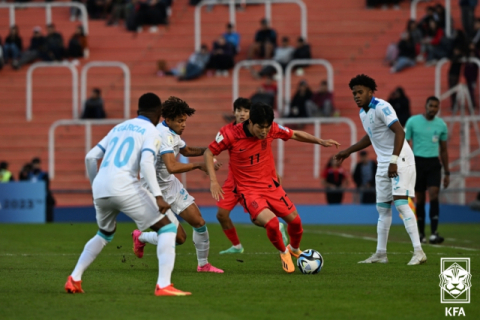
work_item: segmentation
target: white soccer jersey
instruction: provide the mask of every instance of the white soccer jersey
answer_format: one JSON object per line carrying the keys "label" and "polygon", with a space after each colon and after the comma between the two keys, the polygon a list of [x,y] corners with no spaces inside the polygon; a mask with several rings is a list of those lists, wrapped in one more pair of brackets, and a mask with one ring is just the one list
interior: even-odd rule
{"label": "white soccer jersey", "polygon": [[[370,103],[368,112],[365,112],[363,108],[360,109],[360,116],[364,129],[369,136],[372,144],[377,155],[377,160],[380,165],[389,163],[393,152],[394,146],[395,133],[390,128],[391,125],[398,121],[396,113],[392,106],[384,100],[373,97]],[[399,156],[398,163],[399,166],[406,165],[406,166],[415,164],[414,156],[412,150],[405,139],[403,146]]]}
{"label": "white soccer jersey", "polygon": [[103,159],[98,172],[92,184],[93,195],[95,199],[116,196],[124,196],[137,193],[137,188],[141,185],[138,179],[141,156],[142,152],[151,152],[156,156],[161,144],[161,138],[158,131],[148,118],[140,116],[136,118],[128,120],[114,127],[97,145],[104,153]]}

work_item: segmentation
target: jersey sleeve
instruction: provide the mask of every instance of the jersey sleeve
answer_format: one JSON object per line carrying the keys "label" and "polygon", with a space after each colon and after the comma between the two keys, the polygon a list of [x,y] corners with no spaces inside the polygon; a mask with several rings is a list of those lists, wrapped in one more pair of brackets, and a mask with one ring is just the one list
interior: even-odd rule
{"label": "jersey sleeve", "polygon": [[412,139],[413,137],[413,127],[412,122],[413,122],[412,118],[409,118],[406,123],[405,128],[405,138],[407,141]]}
{"label": "jersey sleeve", "polygon": [[272,123],[271,133],[273,138],[276,139],[281,139],[285,141],[286,141],[292,138],[293,134],[293,130],[290,129],[286,127],[279,125],[275,122]]}
{"label": "jersey sleeve", "polygon": [[156,128],[154,132],[153,129],[145,140],[142,146],[141,152],[151,152],[153,155],[155,159],[157,155],[161,145],[162,140]]}
{"label": "jersey sleeve", "polygon": [[210,150],[215,156],[220,154],[223,151],[228,149],[230,145],[230,140],[228,136],[228,132],[229,131],[224,128],[222,128],[217,134],[215,139],[213,142],[212,141],[208,147]]}
{"label": "jersey sleeve", "polygon": [[447,141],[448,137],[448,128],[445,122],[442,119],[443,125],[443,129],[441,133],[439,139],[440,137],[440,141]]}
{"label": "jersey sleeve", "polygon": [[106,151],[106,147],[107,149],[109,139],[109,135],[108,135],[104,137],[96,146],[100,148],[103,152],[104,154]]}
{"label": "jersey sleeve", "polygon": [[160,149],[160,155],[162,155],[168,153],[174,153],[174,141],[175,141],[174,137],[172,133],[168,132],[169,133],[162,134],[161,138],[162,138]]}
{"label": "jersey sleeve", "polygon": [[179,147],[180,149],[184,149],[186,146],[186,142],[184,140],[180,140]]}
{"label": "jersey sleeve", "polygon": [[387,126],[390,127],[396,122],[398,122],[398,119],[395,111],[391,105],[389,104],[379,104],[378,106],[377,104],[376,114],[379,119]]}

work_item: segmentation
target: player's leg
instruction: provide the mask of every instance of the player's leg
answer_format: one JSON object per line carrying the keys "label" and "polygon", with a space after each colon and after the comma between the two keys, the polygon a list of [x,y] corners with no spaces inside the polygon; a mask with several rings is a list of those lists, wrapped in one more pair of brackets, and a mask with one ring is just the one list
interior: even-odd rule
{"label": "player's leg", "polygon": [[103,198],[101,199],[95,199],[94,203],[96,211],[96,217],[99,230],[95,236],[87,242],[72,273],[68,278],[65,287],[66,292],[71,293],[83,293],[81,285],[81,279],[84,272],[100,253],[105,246],[112,240],[116,227],[115,219],[119,212],[116,208],[111,198]]}
{"label": "player's leg", "polygon": [[217,216],[216,216],[221,226],[224,233],[229,240],[233,245],[228,249],[220,252],[220,254],[243,253],[244,249],[240,242],[236,229],[230,217],[230,210],[225,209],[221,207],[218,207]]}
{"label": "player's leg", "polygon": [[437,228],[438,230],[439,214],[439,194],[441,182],[441,169],[442,167],[439,160],[435,158],[435,162],[433,162],[431,167],[430,174],[426,182],[428,189],[430,204],[430,209],[429,213],[431,228],[431,235],[428,241],[433,244],[438,244],[443,242],[444,238],[438,235]]}
{"label": "player's leg", "polygon": [[416,157],[416,176],[415,187],[416,209],[417,222],[418,226],[420,235],[420,240],[422,243],[426,243],[425,232],[425,207],[426,197],[427,183],[427,179],[429,175],[429,168],[424,165],[424,160],[420,158]]}

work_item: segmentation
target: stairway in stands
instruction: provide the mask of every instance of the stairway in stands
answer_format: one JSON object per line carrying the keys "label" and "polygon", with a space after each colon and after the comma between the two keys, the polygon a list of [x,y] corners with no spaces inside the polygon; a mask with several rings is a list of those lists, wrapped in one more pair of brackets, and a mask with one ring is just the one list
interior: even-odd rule
{"label": "stairway in stands", "polygon": [[[433,93],[434,68],[417,67],[391,76],[388,67],[381,64],[388,44],[397,40],[409,16],[409,8],[404,4],[400,10],[365,10],[363,0],[325,1],[305,0],[308,10],[308,32],[314,58],[328,59],[333,65],[335,73],[335,102],[342,116],[352,118],[357,126],[357,138],[364,134],[358,119],[358,110],[353,103],[348,85],[350,78],[360,73],[367,73],[376,79],[379,89],[377,96],[386,99],[395,86],[402,85],[411,100],[413,114],[421,112],[425,98]],[[147,31],[137,34],[128,33],[120,27],[106,27],[103,21],[90,21],[89,43],[91,55],[89,59],[81,61],[81,65],[94,60],[126,62],[132,71],[131,116],[135,115],[137,98],[143,93],[150,91],[159,94],[163,100],[171,95],[180,96],[198,111],[189,121],[184,137],[189,145],[206,146],[224,123],[221,115],[231,112],[232,98],[232,78],[206,76],[194,81],[178,82],[172,77],[156,77],[156,62],[164,59],[170,68],[187,59],[193,49],[193,18],[194,8],[187,5],[188,0],[175,0],[170,26],[152,34]],[[67,69],[37,69],[34,76],[33,105],[33,121],[25,122],[25,89],[26,67],[16,72],[7,67],[0,71],[0,109],[4,116],[0,118],[1,133],[0,138],[1,158],[9,161],[13,172],[17,173],[23,164],[35,156],[41,156],[45,170],[48,162],[48,129],[55,120],[71,118],[71,79]],[[85,139],[83,127],[59,127],[56,132],[56,145],[55,178],[51,181],[54,190],[89,190],[89,185],[84,172]],[[320,179],[313,177],[313,147],[289,141],[286,145],[284,185],[288,189],[321,187]],[[120,118],[123,113],[123,78],[121,72],[115,69],[100,68],[89,71],[89,88],[97,86],[102,89],[109,118]],[[272,23],[280,37],[287,35],[293,40],[300,34],[299,9],[293,4],[272,5]],[[237,14],[237,28],[241,34],[241,50],[237,61],[243,59],[264,14],[264,6],[249,6],[246,10]],[[228,7],[216,6],[212,12],[202,12],[202,42],[209,44],[223,32],[228,17]],[[34,25],[44,25],[44,12],[40,9],[17,10],[17,21],[26,47]],[[321,136],[338,140],[344,146],[349,145],[350,135],[346,125],[322,125]],[[68,9],[54,9],[54,22],[67,41],[76,24],[69,21]],[[302,78],[293,76],[292,93],[299,79],[306,79],[314,90],[322,79],[327,77],[322,67],[309,67]],[[57,191],[56,196],[59,205],[90,205],[92,197],[88,194],[65,194]],[[252,79],[246,69],[240,72],[240,96],[250,96],[261,82]],[[188,189],[208,189],[208,179],[201,171],[187,174]],[[291,198],[297,203],[324,203],[324,196],[317,193],[291,193]],[[200,205],[214,205],[208,193],[193,192]],[[109,131],[110,125],[93,128],[93,144]],[[321,164],[322,169],[335,150],[321,148]],[[0,30],[7,30],[8,10],[0,10]],[[458,138],[452,140],[451,159],[458,158]],[[454,22],[459,25],[459,12],[453,3]],[[219,174],[219,179],[226,178],[226,166]],[[222,155],[219,159],[226,163],[229,157]],[[305,130],[313,133],[313,127],[307,126]],[[347,169],[351,168],[348,160],[343,166]],[[421,5],[418,13],[424,12]],[[7,32],[2,32],[3,39]]]}

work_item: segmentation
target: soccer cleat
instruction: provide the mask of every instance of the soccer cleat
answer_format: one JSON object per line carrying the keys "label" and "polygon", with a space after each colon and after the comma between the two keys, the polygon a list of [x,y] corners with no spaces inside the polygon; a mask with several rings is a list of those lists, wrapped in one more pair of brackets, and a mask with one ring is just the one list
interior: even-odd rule
{"label": "soccer cleat", "polygon": [[205,264],[207,265],[202,266],[198,266],[197,268],[197,272],[203,272],[220,273],[224,273],[224,271],[213,266],[209,263]]}
{"label": "soccer cleat", "polygon": [[292,260],[290,252],[288,250],[284,253],[280,253],[280,257],[282,262],[282,267],[287,273],[291,273],[295,272],[295,267]]}
{"label": "soccer cleat", "polygon": [[135,230],[131,233],[133,242],[133,251],[135,255],[139,258],[142,258],[144,254],[144,248],[146,244],[140,241],[139,238],[142,232],[141,231],[137,229],[138,230]]}
{"label": "soccer cleat", "polygon": [[437,233],[433,234],[429,237],[429,243],[432,244],[439,244],[443,243],[444,239],[443,237],[442,237]]}
{"label": "soccer cleat", "polygon": [[387,253],[376,253],[374,254],[365,260],[357,262],[360,263],[364,263],[368,264],[375,263],[388,263]]}
{"label": "soccer cleat", "polygon": [[244,248],[243,247],[239,249],[238,249],[233,246],[228,249],[220,252],[220,254],[231,254],[240,253],[240,254],[244,252]]}
{"label": "soccer cleat", "polygon": [[69,276],[65,285],[65,291],[68,293],[84,293],[84,292],[81,286],[81,280],[79,281],[74,281],[72,277],[73,276]]}
{"label": "soccer cleat", "polygon": [[294,250],[290,244],[287,247],[289,252],[290,252],[291,255],[298,259],[298,258],[302,252],[300,249]]}
{"label": "soccer cleat", "polygon": [[285,231],[285,226],[284,224],[280,222],[279,225],[279,229],[282,235],[282,237],[285,247],[289,242],[289,241],[286,230]]}
{"label": "soccer cleat", "polygon": [[413,256],[409,263],[406,265],[419,265],[424,263],[427,261],[427,257],[425,253],[422,251],[415,251],[413,254]]}
{"label": "soccer cleat", "polygon": [[173,287],[173,283],[168,286],[163,288],[160,288],[158,284],[156,285],[155,294],[157,296],[184,296],[191,295],[191,292],[185,292],[177,289]]}

